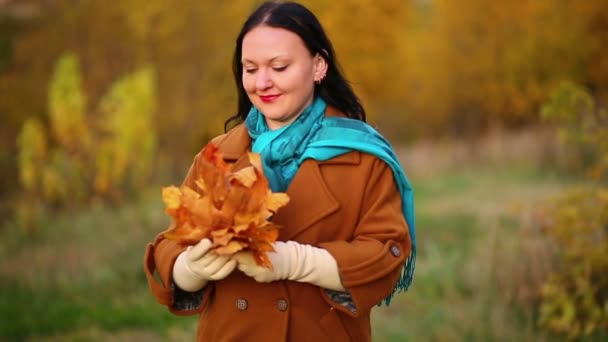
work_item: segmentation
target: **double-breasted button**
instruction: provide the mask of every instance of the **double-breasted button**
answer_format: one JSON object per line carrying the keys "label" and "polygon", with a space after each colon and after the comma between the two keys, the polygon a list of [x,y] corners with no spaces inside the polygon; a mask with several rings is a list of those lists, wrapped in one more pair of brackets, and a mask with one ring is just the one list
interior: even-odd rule
{"label": "double-breasted button", "polygon": [[248,304],[246,299],[242,298],[238,298],[236,301],[236,305],[237,309],[243,311],[247,309]]}
{"label": "double-breasted button", "polygon": [[391,254],[395,257],[400,257],[401,255],[401,251],[397,245],[393,244],[392,246],[391,244],[390,250]]}
{"label": "double-breasted button", "polygon": [[281,299],[277,301],[277,306],[278,310],[282,311],[286,311],[288,307],[288,303],[287,300],[283,299]]}

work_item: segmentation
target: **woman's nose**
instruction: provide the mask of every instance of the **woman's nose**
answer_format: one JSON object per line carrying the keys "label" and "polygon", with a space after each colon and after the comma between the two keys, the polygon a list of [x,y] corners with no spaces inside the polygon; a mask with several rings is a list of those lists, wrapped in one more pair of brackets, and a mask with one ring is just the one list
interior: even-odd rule
{"label": "woman's nose", "polygon": [[259,70],[257,74],[256,75],[256,88],[262,90],[272,87],[272,81],[268,72],[264,70]]}

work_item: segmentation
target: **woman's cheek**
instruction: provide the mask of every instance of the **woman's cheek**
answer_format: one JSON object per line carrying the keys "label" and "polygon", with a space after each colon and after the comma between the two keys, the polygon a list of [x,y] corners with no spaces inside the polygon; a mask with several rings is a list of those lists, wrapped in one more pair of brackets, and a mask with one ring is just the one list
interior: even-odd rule
{"label": "woman's cheek", "polygon": [[246,92],[251,92],[250,77],[243,75],[242,79],[242,83],[244,88]]}

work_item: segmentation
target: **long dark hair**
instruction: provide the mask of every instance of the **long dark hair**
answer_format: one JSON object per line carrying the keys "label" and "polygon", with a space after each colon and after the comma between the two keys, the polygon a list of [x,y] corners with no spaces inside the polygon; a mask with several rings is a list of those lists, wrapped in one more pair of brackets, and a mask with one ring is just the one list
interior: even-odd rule
{"label": "long dark hair", "polygon": [[362,121],[366,120],[365,110],[348,82],[342,74],[340,67],[336,59],[333,47],[320,23],[313,13],[305,7],[297,3],[291,2],[283,2],[269,1],[264,3],[251,14],[244,24],[237,38],[233,61],[233,70],[238,96],[238,102],[237,113],[226,121],[224,127],[226,132],[232,122],[236,124],[245,120],[252,105],[243,86],[242,79],[243,68],[241,59],[242,55],[242,42],[245,35],[254,28],[261,25],[285,29],[295,33],[301,38],[312,55],[318,54],[324,58],[328,64],[327,74],[321,84],[315,84],[314,96],[321,96],[327,104],[338,109],[350,118],[357,119]]}

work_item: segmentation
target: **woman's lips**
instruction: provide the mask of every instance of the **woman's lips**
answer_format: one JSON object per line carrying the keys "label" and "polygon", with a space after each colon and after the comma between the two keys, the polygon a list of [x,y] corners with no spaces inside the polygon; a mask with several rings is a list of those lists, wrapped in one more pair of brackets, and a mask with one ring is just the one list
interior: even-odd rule
{"label": "woman's lips", "polygon": [[281,96],[279,95],[271,95],[261,96],[261,95],[259,96],[263,103],[268,103],[272,102]]}

